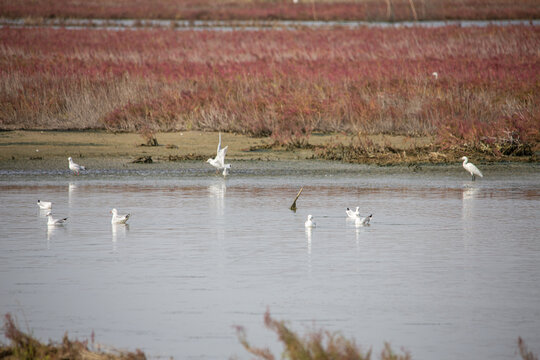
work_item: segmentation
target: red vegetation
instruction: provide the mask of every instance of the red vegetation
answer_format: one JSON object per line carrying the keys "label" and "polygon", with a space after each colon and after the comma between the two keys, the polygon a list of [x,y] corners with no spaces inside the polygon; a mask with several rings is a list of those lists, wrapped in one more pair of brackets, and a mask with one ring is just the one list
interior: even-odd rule
{"label": "red vegetation", "polygon": [[[465,28],[356,29],[235,31],[231,32],[209,31],[142,30],[128,31],[0,28],[0,129],[106,128],[113,130],[184,130],[195,129],[232,131],[256,135],[272,135],[280,140],[308,135],[313,131],[361,133],[383,133],[417,135],[437,134],[444,144],[470,144],[506,141],[538,142],[540,123],[540,28],[532,26],[511,26],[507,27]],[[431,74],[436,71],[437,80]]]}
{"label": "red vegetation", "polygon": [[344,0],[339,1],[321,0],[301,0],[295,5],[292,0],[256,0],[252,1],[238,0],[222,1],[200,0],[87,0],[82,2],[78,0],[0,0],[0,16],[9,17],[74,18],[99,18],[114,19],[123,18],[146,19],[221,20],[354,20],[377,21],[432,20],[467,19],[536,19],[540,17],[540,7],[537,0],[421,0],[366,0],[362,1]]}

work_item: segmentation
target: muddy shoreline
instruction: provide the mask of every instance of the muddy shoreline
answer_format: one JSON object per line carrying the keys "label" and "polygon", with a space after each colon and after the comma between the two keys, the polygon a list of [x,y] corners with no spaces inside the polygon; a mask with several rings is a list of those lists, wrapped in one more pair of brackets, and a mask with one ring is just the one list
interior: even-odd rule
{"label": "muddy shoreline", "polygon": [[[0,169],[62,169],[66,167],[67,157],[72,156],[76,162],[81,162],[92,168],[122,168],[139,160],[151,159],[150,165],[158,163],[175,163],[189,161],[203,161],[215,155],[219,133],[194,131],[155,134],[159,146],[144,146],[145,139],[137,133],[115,133],[103,131],[5,131],[0,133]],[[464,155],[481,162],[538,162],[537,152],[531,156],[496,156],[486,153],[471,153],[464,149],[451,148],[443,150],[434,146],[432,138],[379,135],[362,137],[362,147],[351,150],[352,137],[344,134],[313,134],[306,140],[297,141],[286,146],[275,144],[272,138],[255,138],[240,134],[222,133],[223,146],[228,146],[227,161],[276,161],[307,160],[328,160],[341,162],[380,165],[448,164],[459,162],[459,158]]]}

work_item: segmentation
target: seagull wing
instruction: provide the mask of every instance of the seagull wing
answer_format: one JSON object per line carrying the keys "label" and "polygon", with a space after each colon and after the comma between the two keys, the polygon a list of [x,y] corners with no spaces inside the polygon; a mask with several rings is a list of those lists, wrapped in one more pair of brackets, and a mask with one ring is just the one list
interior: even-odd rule
{"label": "seagull wing", "polygon": [[228,147],[229,146],[225,146],[223,149],[219,150],[219,151],[216,157],[216,161],[218,162],[221,167],[225,167],[225,158]]}
{"label": "seagull wing", "polygon": [[221,134],[219,131],[219,140],[217,148],[217,156],[219,156],[221,149]]}

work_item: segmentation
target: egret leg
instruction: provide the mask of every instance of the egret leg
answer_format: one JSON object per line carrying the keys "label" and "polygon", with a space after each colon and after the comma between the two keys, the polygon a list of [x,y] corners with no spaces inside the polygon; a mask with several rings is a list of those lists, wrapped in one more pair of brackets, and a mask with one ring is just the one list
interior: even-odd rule
{"label": "egret leg", "polygon": [[472,174],[472,181],[475,181],[475,176],[476,175]]}

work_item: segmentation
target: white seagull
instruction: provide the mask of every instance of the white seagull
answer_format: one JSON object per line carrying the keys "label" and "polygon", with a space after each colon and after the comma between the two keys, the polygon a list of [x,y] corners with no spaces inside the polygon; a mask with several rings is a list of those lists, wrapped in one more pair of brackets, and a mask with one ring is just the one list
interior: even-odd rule
{"label": "white seagull", "polygon": [[305,222],[305,227],[307,228],[311,228],[316,227],[316,223],[313,221],[313,217],[312,215],[308,215],[307,220]]}
{"label": "white seagull", "polygon": [[206,161],[213,166],[218,170],[223,170],[223,176],[229,175],[228,174],[230,167],[231,169],[231,164],[225,164],[225,158],[228,147],[228,145],[221,149],[221,133],[219,133],[219,142],[217,148],[217,154],[215,158],[214,159],[210,158]]}
{"label": "white seagull", "polygon": [[52,202],[40,201],[39,199],[37,202],[38,207],[39,205],[40,210],[48,210],[52,209]]}
{"label": "white seagull", "polygon": [[355,211],[353,211],[349,208],[346,209],[346,213],[348,217],[353,219],[358,217],[360,216],[359,211],[359,206],[358,208],[357,206]]}
{"label": "white seagull", "polygon": [[48,212],[47,214],[48,220],[47,224],[50,226],[62,226],[67,219],[67,216],[66,218],[58,219],[54,219],[51,212]]}
{"label": "white seagull", "polygon": [[368,216],[363,218],[361,217],[357,217],[355,220],[355,226],[358,227],[365,226],[369,225],[369,223],[372,217],[372,214],[371,214]]}
{"label": "white seagull", "polygon": [[74,163],[71,157],[68,157],[69,164],[69,168],[72,172],[77,174],[78,176],[80,172],[80,170],[86,170],[86,168],[84,166]]}
{"label": "white seagull", "polygon": [[483,176],[480,170],[473,164],[469,162],[468,163],[468,158],[465,156],[464,156],[460,159],[463,160],[463,165],[464,169],[470,173],[472,177],[472,181],[474,181],[476,175],[482,178]]}
{"label": "white seagull", "polygon": [[129,219],[130,215],[129,213],[125,215],[118,215],[117,209],[115,208],[114,207],[111,211],[112,215],[111,223],[114,224],[126,224],[127,220]]}

